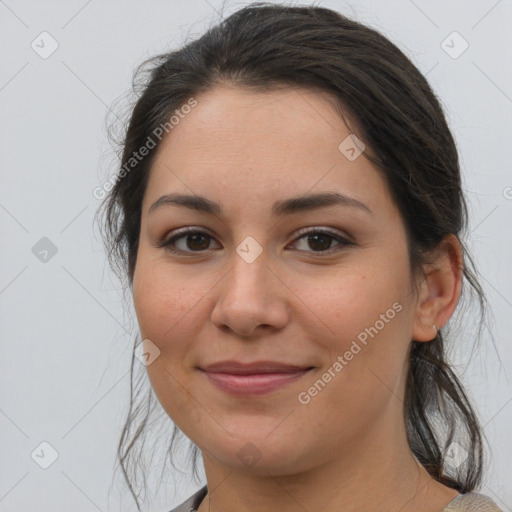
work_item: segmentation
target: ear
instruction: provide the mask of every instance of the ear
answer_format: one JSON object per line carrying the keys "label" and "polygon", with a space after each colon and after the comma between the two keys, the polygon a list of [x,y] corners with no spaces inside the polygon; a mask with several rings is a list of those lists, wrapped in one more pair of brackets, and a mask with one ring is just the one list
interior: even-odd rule
{"label": "ear", "polygon": [[[433,340],[436,336],[439,329],[449,321],[459,301],[462,286],[463,266],[463,258],[461,245],[456,235],[450,234],[444,238],[439,247],[435,250],[436,260],[425,269],[427,275],[421,284],[413,324],[412,339],[420,342]],[[433,329],[434,324],[438,330]]]}

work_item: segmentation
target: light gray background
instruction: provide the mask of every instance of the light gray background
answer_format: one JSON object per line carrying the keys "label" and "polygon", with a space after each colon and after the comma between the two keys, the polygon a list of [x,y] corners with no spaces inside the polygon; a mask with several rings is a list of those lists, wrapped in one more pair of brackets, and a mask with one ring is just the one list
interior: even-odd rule
{"label": "light gray background", "polygon": [[[180,44],[220,18],[220,0],[128,1],[40,1],[0,0],[0,52],[1,161],[0,216],[2,231],[0,278],[1,347],[0,370],[0,511],[53,511],[136,510],[118,476],[111,486],[116,446],[128,401],[130,352],[137,327],[129,311],[123,312],[119,284],[111,277],[98,233],[93,230],[93,216],[99,204],[91,192],[113,172],[114,155],[106,140],[106,108],[121,108],[113,102],[128,92],[134,67],[147,57]],[[512,357],[512,274],[511,270],[512,170],[511,118],[512,110],[512,0],[455,0],[316,1],[378,28],[406,52],[426,75],[442,101],[460,149],[466,191],[471,209],[471,248],[482,275],[482,283],[493,308],[496,351],[486,330],[482,349],[470,357],[466,344],[455,354],[457,367],[478,406],[492,450],[483,491],[505,510],[512,511],[512,393],[509,376]],[[168,510],[197,490],[186,473],[166,480],[149,509]],[[47,469],[42,469],[30,455],[45,441],[57,451],[59,458]],[[59,43],[56,51],[44,60],[30,45],[45,30]],[[58,248],[43,263],[31,249],[45,236]],[[448,39],[452,57],[441,44],[455,30],[470,46],[456,59],[452,54],[463,48],[461,39]],[[224,17],[248,2],[227,2]],[[476,329],[468,324],[468,337]]]}

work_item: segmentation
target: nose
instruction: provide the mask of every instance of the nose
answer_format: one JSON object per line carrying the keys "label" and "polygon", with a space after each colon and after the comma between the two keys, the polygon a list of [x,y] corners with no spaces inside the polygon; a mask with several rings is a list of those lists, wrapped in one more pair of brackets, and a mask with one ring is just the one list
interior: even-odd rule
{"label": "nose", "polygon": [[252,262],[247,261],[235,251],[229,264],[231,268],[216,288],[218,294],[211,315],[211,322],[222,330],[230,330],[242,337],[254,337],[257,329],[267,332],[271,330],[283,328],[288,321],[289,315],[288,295],[290,291],[277,274],[269,266],[264,252]]}

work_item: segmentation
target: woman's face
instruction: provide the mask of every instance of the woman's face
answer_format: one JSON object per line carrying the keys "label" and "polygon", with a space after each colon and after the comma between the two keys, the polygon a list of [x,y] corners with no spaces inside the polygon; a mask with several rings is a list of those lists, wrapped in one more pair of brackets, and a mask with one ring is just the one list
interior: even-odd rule
{"label": "woman's face", "polygon": [[[197,97],[197,105],[176,124],[159,146],[143,201],[140,240],[133,284],[134,302],[142,337],[152,341],[144,347],[158,356],[149,360],[147,371],[157,397],[172,420],[206,455],[231,468],[285,474],[322,464],[359,445],[370,451],[394,430],[403,432],[402,402],[410,340],[414,339],[416,302],[412,293],[404,225],[381,177],[350,138],[348,130],[324,93],[303,89],[259,93],[223,86]],[[245,392],[219,387],[203,368],[227,360],[243,363],[270,361],[311,369],[304,373],[274,375],[278,387],[257,388],[256,377],[238,377]],[[167,201],[149,211],[154,202],[167,193],[199,197],[216,205],[213,213]],[[354,198],[322,205],[322,201],[287,202],[293,198],[327,193]],[[201,234],[181,235],[173,245],[158,247],[189,226]],[[265,385],[269,377],[258,377]]]}

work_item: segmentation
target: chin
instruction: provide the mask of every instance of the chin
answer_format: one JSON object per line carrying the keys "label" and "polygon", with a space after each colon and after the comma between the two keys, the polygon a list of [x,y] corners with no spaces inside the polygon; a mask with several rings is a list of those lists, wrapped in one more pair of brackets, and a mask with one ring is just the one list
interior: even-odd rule
{"label": "chin", "polygon": [[[311,454],[298,450],[298,446],[304,447],[304,438],[299,443],[297,439],[286,435],[275,436],[275,432],[270,435],[266,434],[273,429],[265,430],[257,436],[251,436],[246,433],[238,436],[233,432],[233,437],[226,437],[222,440],[217,439],[215,444],[212,440],[212,446],[208,446],[208,442],[202,445],[207,449],[206,454],[213,457],[219,462],[237,472],[245,472],[256,475],[268,476],[270,474],[274,476],[281,476],[288,475],[309,469],[314,463]],[[315,449],[307,450],[314,453]]]}

